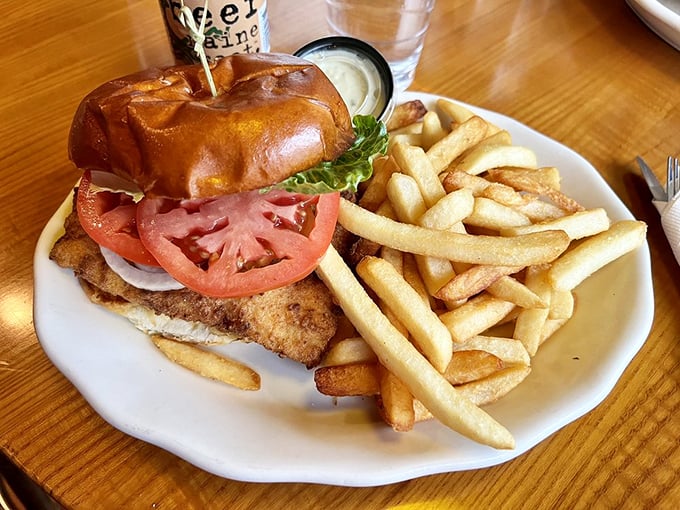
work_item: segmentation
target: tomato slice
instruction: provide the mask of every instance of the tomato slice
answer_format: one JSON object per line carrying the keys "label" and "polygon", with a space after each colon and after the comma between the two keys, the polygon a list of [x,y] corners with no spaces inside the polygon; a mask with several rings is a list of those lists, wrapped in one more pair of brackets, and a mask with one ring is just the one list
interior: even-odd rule
{"label": "tomato slice", "polygon": [[85,171],[82,175],[78,189],[76,204],[78,214],[81,225],[89,236],[100,245],[108,248],[127,260],[141,264],[158,266],[156,259],[144,246],[140,240],[136,223],[136,217],[137,205],[130,196],[123,192],[98,191],[93,190],[91,186],[91,171]]}
{"label": "tomato slice", "polygon": [[339,194],[306,195],[274,190],[264,193],[257,190],[208,199],[175,201],[166,199],[144,199],[138,204],[137,223],[141,240],[168,273],[192,290],[211,297],[240,297],[253,295],[301,280],[313,271],[331,242],[337,220],[339,205]]}

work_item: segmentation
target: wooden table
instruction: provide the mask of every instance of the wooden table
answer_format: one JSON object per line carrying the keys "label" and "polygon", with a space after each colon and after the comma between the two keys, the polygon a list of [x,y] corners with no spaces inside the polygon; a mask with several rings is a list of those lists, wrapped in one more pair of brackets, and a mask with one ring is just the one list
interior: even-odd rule
{"label": "wooden table", "polygon": [[[150,0],[20,2],[11,0],[3,4],[0,97],[0,205],[2,223],[0,325],[0,450],[67,508],[338,508],[342,507],[397,508],[572,507],[587,503],[599,508],[674,508],[680,500],[680,420],[677,413],[680,402],[680,273],[633,158],[640,153],[662,175],[666,155],[680,153],[680,53],[655,36],[621,0],[579,1],[537,0],[439,0],[413,89],[441,94],[509,115],[576,150],[594,165],[637,218],[648,222],[655,296],[655,321],[647,342],[601,405],[515,460],[489,469],[438,475],[376,488],[348,488],[300,484],[257,484],[236,482],[213,476],[160,449],[127,436],[106,424],[47,359],[36,338],[32,321],[32,256],[39,233],[78,175],[66,154],[67,133],[74,110],[82,97],[101,82],[148,66],[172,63],[157,2]],[[288,52],[325,33],[322,0],[303,2],[279,0],[270,2],[272,49]]]}

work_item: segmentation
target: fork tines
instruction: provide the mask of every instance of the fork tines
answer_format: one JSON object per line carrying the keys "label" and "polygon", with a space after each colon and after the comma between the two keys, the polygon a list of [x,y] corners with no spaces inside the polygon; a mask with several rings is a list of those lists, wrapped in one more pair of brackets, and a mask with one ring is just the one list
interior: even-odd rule
{"label": "fork tines", "polygon": [[666,184],[667,201],[670,202],[680,191],[680,166],[678,158],[674,158],[669,155],[667,162],[667,186]]}

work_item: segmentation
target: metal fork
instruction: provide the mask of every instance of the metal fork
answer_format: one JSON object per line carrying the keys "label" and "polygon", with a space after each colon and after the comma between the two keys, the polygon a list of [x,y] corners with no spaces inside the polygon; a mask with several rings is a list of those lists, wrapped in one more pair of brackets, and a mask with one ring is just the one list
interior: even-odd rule
{"label": "metal fork", "polygon": [[674,158],[669,155],[667,162],[667,184],[666,186],[667,202],[670,202],[680,191],[680,167],[678,158]]}

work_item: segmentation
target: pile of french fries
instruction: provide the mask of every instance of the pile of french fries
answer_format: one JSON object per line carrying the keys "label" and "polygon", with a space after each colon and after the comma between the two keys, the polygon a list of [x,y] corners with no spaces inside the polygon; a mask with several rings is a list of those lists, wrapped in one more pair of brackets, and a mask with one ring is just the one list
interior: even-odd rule
{"label": "pile of french fries", "polygon": [[[359,237],[349,263],[330,246],[316,271],[332,292],[347,317],[313,378],[318,390],[325,395],[374,397],[383,420],[397,431],[410,431],[417,422],[434,418],[472,440],[500,449],[512,449],[515,443],[511,433],[481,408],[515,389],[531,372],[531,361],[541,345],[573,316],[576,306],[574,289],[597,270],[639,247],[646,238],[646,224],[636,220],[612,222],[603,208],[587,209],[560,190],[560,175],[555,167],[539,167],[533,150],[513,144],[510,134],[456,103],[442,98],[431,112],[419,100],[398,105],[388,124],[390,143],[386,157],[374,160],[374,175],[361,191],[358,205],[342,199],[338,223]],[[246,390],[260,389],[260,375],[249,367],[205,348],[153,335],[152,341],[169,359],[201,375]]]}
{"label": "pile of french fries", "polygon": [[434,418],[469,438],[502,450],[515,447],[513,435],[481,408],[507,394],[527,377],[538,348],[573,316],[576,307],[574,289],[593,273],[644,243],[647,225],[637,220],[612,222],[603,208],[587,209],[561,191],[559,169],[539,166],[533,150],[513,144],[509,133],[454,102],[442,99],[429,112],[419,100],[399,105],[389,123],[390,143],[387,156],[374,161],[374,175],[362,191],[358,204],[342,200],[338,223],[359,237],[351,266],[331,246],[316,272],[334,294],[350,323],[334,342],[314,376],[318,391],[329,396],[374,396],[384,421],[397,431],[410,431],[416,422]]}

